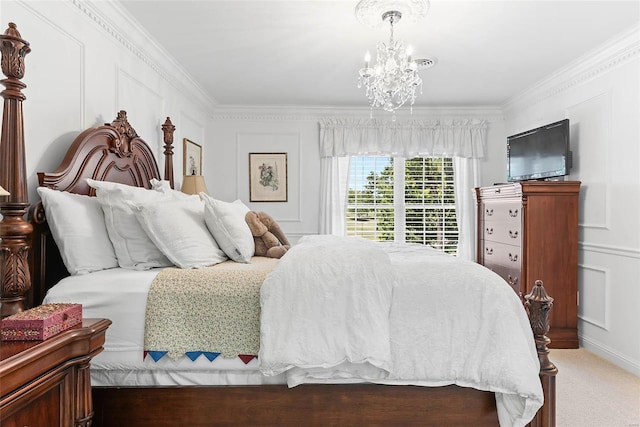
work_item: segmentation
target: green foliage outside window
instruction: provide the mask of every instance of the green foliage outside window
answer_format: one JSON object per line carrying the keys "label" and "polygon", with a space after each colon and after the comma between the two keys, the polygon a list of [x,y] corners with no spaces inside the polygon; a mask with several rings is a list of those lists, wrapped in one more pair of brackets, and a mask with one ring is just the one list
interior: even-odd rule
{"label": "green foliage outside window", "polygon": [[[453,169],[451,159],[415,157],[404,162],[404,241],[430,245],[448,253],[456,253],[458,234],[456,222]],[[378,172],[370,171],[366,177],[366,181],[358,187],[349,185],[347,217],[347,234],[359,235],[372,240],[394,240],[394,229],[397,222],[396,215],[400,213],[394,199],[394,159],[389,157],[387,165]]]}

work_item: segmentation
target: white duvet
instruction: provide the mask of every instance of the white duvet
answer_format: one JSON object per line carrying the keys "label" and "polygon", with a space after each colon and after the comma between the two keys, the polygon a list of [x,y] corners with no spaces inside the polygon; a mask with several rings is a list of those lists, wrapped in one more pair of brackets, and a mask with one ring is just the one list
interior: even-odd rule
{"label": "white duvet", "polygon": [[527,316],[518,297],[503,279],[482,266],[415,245],[376,244],[362,239],[331,236],[307,236],[291,249],[265,281],[261,289],[261,345],[259,357],[260,368],[264,375],[286,374],[289,386],[313,382],[367,382],[429,386],[457,385],[495,392],[500,426],[523,426],[529,422],[542,404],[543,396],[539,375],[539,363]]}

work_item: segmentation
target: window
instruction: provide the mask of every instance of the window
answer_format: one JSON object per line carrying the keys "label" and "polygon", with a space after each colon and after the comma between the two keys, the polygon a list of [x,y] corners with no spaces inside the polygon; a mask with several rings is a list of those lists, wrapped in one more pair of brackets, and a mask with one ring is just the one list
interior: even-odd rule
{"label": "window", "polygon": [[396,157],[352,157],[348,177],[348,192],[346,222],[348,235],[356,235],[372,240],[392,240],[425,244],[448,253],[455,254],[457,250],[458,236],[455,207],[453,166],[451,158],[418,157],[407,159]]}

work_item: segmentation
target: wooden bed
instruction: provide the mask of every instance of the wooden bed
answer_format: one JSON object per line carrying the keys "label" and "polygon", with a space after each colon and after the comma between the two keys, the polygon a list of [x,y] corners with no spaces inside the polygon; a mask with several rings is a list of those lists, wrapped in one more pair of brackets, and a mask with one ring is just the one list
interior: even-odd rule
{"label": "wooden bed", "polygon": [[[498,424],[494,393],[456,386],[436,387],[394,386],[360,384],[356,385],[302,385],[291,389],[284,385],[234,386],[132,387],[93,388],[94,426],[246,425],[381,425],[494,426]],[[0,198],[0,211],[4,217],[0,225],[2,257],[2,316],[8,315],[40,302],[48,289],[67,273],[51,235],[40,202],[32,206],[29,223],[22,219],[28,208],[22,114],[24,57],[29,47],[13,26],[2,36],[3,72],[8,78],[2,82],[8,89],[1,93],[5,97],[0,155],[0,183],[12,196]],[[152,152],[129,123],[125,112],[121,111],[112,123],[85,130],[75,139],[61,164],[53,173],[38,173],[39,185],[73,193],[95,195],[83,179],[106,180],[150,188],[149,180],[163,178],[173,182],[172,147],[174,127],[168,117],[162,127],[164,134],[164,173],[162,177]],[[530,426],[555,426],[555,378],[557,370],[548,358],[548,313],[552,303],[540,282],[525,299],[541,365],[540,376],[545,402]],[[13,67],[4,64],[18,64]]]}

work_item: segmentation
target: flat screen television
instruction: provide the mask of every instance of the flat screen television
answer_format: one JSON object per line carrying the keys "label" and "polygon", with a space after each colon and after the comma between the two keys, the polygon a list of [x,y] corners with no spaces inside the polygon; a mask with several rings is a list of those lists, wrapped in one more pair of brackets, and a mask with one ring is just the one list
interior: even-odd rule
{"label": "flat screen television", "polygon": [[507,181],[514,182],[528,180],[548,180],[568,175],[571,165],[571,157],[569,135],[569,118],[547,125],[507,137]]}

